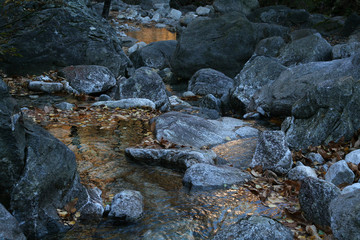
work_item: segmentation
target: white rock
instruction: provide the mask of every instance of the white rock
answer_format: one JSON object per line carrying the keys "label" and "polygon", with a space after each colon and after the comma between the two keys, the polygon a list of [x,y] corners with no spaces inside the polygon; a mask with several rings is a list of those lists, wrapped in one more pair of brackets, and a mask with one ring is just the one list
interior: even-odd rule
{"label": "white rock", "polygon": [[342,190],[341,194],[346,194],[352,192],[356,190],[359,190],[360,188],[360,183],[355,183],[346,187]]}
{"label": "white rock", "polygon": [[301,180],[307,177],[310,177],[317,178],[317,174],[316,174],[315,170],[310,167],[306,166],[297,166],[289,171],[287,175],[289,179],[294,180]]}
{"label": "white rock", "polygon": [[201,6],[196,9],[196,13],[201,16],[209,15],[209,14],[211,10],[211,9],[207,7],[203,7]]}
{"label": "white rock", "polygon": [[356,165],[360,164],[360,149],[353,151],[346,155],[345,160],[346,162],[350,162]]}
{"label": "white rock", "polygon": [[192,97],[196,96],[193,92],[189,91],[187,91],[183,93],[183,97]]}
{"label": "white rock", "polygon": [[133,45],[133,46],[128,49],[128,53],[129,55],[139,49],[147,45],[145,42],[139,42]]}
{"label": "white rock", "polygon": [[180,19],[182,15],[181,11],[175,9],[171,9],[171,10],[167,17],[175,20],[180,20]]}

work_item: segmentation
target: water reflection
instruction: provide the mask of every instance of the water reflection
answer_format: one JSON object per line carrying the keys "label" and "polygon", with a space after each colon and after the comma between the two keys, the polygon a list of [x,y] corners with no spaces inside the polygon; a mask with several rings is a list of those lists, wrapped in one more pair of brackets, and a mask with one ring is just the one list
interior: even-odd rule
{"label": "water reflection", "polygon": [[136,39],[139,41],[142,41],[148,44],[152,42],[168,40],[176,40],[176,33],[171,32],[165,28],[157,28],[154,26],[147,26],[139,25],[135,27],[137,27],[141,30],[137,31],[127,31],[126,33],[127,35]]}
{"label": "water reflection", "polygon": [[145,216],[138,223],[117,226],[107,220],[103,220],[100,224],[80,223],[63,236],[57,236],[58,239],[185,239],[204,239],[208,238],[222,227],[236,222],[243,216],[247,215],[258,214],[277,217],[280,213],[275,209],[270,209],[262,205],[257,197],[247,190],[235,186],[231,189],[194,194],[190,194],[182,190],[182,174],[161,167],[142,165],[128,161],[124,156],[124,148],[139,144],[148,129],[148,124],[141,121],[120,121],[117,126],[105,130],[99,126],[63,126],[55,128],[49,128],[49,131],[72,149],[76,155],[78,166],[82,181],[86,185],[99,187],[103,192],[103,197],[106,203],[110,203],[111,199],[115,194],[124,189],[133,189],[141,192],[145,201]]}

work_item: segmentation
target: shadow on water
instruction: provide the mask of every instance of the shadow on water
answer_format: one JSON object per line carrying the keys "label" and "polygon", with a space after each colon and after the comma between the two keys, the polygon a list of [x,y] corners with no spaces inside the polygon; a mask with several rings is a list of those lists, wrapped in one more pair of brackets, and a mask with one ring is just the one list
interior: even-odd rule
{"label": "shadow on water", "polygon": [[143,165],[127,160],[124,155],[125,148],[133,146],[141,142],[149,126],[141,121],[120,121],[117,125],[109,129],[105,129],[100,126],[68,126],[52,127],[48,129],[53,135],[61,140],[75,153],[82,182],[88,186],[98,186],[103,192],[103,198],[106,204],[110,203],[113,196],[121,190],[130,189],[140,191],[144,197],[145,211],[144,217],[137,223],[125,225],[120,225],[104,220],[100,223],[79,223],[63,236],[56,236],[57,239],[206,239],[223,226],[236,222],[242,216],[256,214],[271,216],[278,216],[276,209],[269,209],[261,204],[259,199],[247,190],[235,186],[231,189],[193,194],[189,194],[182,189],[182,173],[160,167]]}

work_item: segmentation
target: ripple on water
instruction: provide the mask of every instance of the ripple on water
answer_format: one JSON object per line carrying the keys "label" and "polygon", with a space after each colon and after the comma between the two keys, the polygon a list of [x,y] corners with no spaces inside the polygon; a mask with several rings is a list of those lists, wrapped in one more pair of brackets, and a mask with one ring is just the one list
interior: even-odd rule
{"label": "ripple on water", "polygon": [[120,121],[118,126],[108,129],[102,129],[98,126],[76,127],[65,126],[47,129],[55,136],[71,148],[75,153],[82,182],[90,186],[98,186],[103,192],[103,197],[106,203],[110,203],[112,197],[121,190],[132,189],[140,191],[144,197],[145,203],[145,216],[136,224],[115,225],[105,220],[98,224],[80,223],[60,238],[64,239],[90,239],[94,238],[107,239],[162,239],[203,239],[207,238],[224,226],[234,223],[239,220],[242,216],[256,214],[276,217],[279,213],[275,210],[263,206],[258,198],[246,189],[236,187],[232,189],[190,194],[182,189],[182,174],[172,170],[154,166],[141,165],[130,161],[125,158],[124,149],[140,143],[148,129],[148,124],[140,121]]}

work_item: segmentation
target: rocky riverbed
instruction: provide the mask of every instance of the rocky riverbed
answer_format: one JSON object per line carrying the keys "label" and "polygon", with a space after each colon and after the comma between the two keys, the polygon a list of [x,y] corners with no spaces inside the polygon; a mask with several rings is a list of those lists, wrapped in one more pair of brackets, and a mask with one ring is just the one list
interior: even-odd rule
{"label": "rocky riverbed", "polygon": [[[359,209],[360,147],[359,132],[360,126],[359,43],[360,17],[355,14],[348,17],[330,17],[284,6],[259,7],[257,1],[230,1],[216,0],[212,5],[174,9],[170,1],[143,1],[137,6],[113,0],[110,20],[100,18],[101,3],[74,0],[42,4],[30,2],[22,9],[0,1],[9,17],[0,19],[12,29],[0,32],[14,33],[6,44],[0,43],[5,58],[0,79],[1,121],[0,145],[3,150],[0,156],[1,180],[1,237],[12,239],[67,239],[82,238],[153,239],[358,239],[356,219]],[[134,39],[129,32],[138,30],[139,25],[152,27],[176,33],[177,37],[149,43]],[[270,129],[262,124],[276,122]],[[5,50],[13,46],[17,54]],[[178,85],[185,86],[181,92],[176,89]]]}

